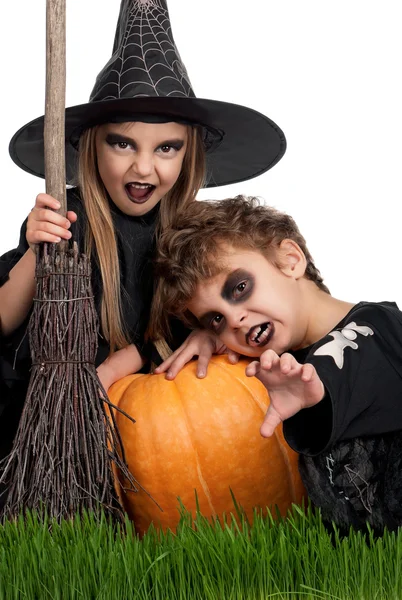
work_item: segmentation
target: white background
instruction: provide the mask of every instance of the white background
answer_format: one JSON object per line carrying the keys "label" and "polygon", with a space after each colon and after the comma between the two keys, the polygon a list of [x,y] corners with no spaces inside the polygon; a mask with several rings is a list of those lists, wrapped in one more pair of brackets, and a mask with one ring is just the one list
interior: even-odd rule
{"label": "white background", "polygon": [[[240,193],[259,195],[267,202],[293,215],[306,239],[317,265],[333,295],[348,301],[394,299],[402,308],[401,243],[402,93],[401,89],[402,49],[398,0],[258,0],[243,2],[232,0],[168,0],[174,37],[191,79],[196,95],[248,105],[268,115],[285,131],[289,148],[280,163],[264,175],[242,184],[201,191],[199,198],[221,198]],[[34,203],[36,194],[44,190],[44,182],[18,169],[8,156],[8,141],[20,126],[43,113],[45,70],[45,0],[21,0],[0,3],[1,106],[2,115],[0,153],[1,194],[0,223],[0,254],[17,245],[20,225]],[[86,102],[97,74],[110,57],[120,0],[67,0],[67,106]]]}

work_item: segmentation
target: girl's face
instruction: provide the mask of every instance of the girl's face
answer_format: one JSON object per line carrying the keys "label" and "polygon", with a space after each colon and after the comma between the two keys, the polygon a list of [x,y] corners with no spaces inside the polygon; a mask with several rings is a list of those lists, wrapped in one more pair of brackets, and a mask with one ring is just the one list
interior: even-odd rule
{"label": "girl's face", "polygon": [[102,125],[98,128],[96,136],[96,147],[98,168],[100,176],[111,199],[120,210],[129,216],[141,216],[150,211],[175,184],[180,174],[187,146],[187,126],[173,122],[165,123],[155,123],[132,122],[128,123],[110,123]]}
{"label": "girl's face", "polygon": [[297,258],[291,253],[285,266],[278,268],[257,251],[230,249],[225,262],[225,271],[210,279],[198,284],[195,295],[187,306],[188,310],[195,316],[203,327],[216,333],[227,347],[246,356],[259,357],[266,349],[273,349],[278,355],[285,351],[302,346],[307,330],[307,319],[302,309],[303,304],[298,281],[300,273],[304,271],[297,262]]}

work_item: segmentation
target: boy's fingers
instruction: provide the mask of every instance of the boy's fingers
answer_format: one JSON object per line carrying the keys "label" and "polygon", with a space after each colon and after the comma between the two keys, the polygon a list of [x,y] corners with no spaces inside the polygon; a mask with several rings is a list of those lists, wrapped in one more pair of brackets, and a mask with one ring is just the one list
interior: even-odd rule
{"label": "boy's fingers", "polygon": [[231,364],[236,364],[239,362],[240,356],[238,353],[231,350],[228,350],[227,353],[228,359]]}
{"label": "boy's fingers", "polygon": [[309,384],[310,388],[309,397],[310,401],[310,405],[312,406],[320,401],[325,397],[326,391],[325,387],[322,381],[319,377],[315,368],[312,364],[308,363],[303,364],[302,376],[301,378],[304,383]]}
{"label": "boy's fingers", "polygon": [[294,360],[293,356],[288,353],[285,353],[281,355],[280,362],[280,366],[281,372],[285,374],[290,372],[290,371],[294,365]]}
{"label": "boy's fingers", "polygon": [[245,372],[247,376],[251,377],[255,376],[260,372],[261,368],[259,361],[254,361],[247,365]]}
{"label": "boy's fingers", "polygon": [[[206,335],[200,335],[200,332],[197,330],[190,335],[181,347],[176,350],[171,356],[155,369],[155,374],[166,372],[166,379],[174,379],[181,369],[196,356],[198,356],[197,367],[196,371],[197,377],[202,378],[207,375],[208,365],[212,356],[216,350],[216,336]],[[229,359],[232,363],[237,362],[239,358],[238,354],[230,350]],[[217,351],[223,353],[228,351],[223,344]]]}
{"label": "boy's fingers", "polygon": [[302,367],[302,373],[301,377],[303,382],[308,382],[312,380],[316,372],[316,371],[313,365],[309,363],[305,363]]}
{"label": "boy's fingers", "polygon": [[212,356],[212,349],[210,352],[208,349],[204,349],[200,354],[198,358],[197,365],[197,377],[199,378],[203,378],[207,375],[208,365]]}
{"label": "boy's fingers", "polygon": [[215,351],[214,353],[218,355],[229,354],[230,351],[227,348],[224,344],[223,344],[218,347],[218,345],[215,346]]}
{"label": "boy's fingers", "polygon": [[154,371],[156,373],[162,373],[168,370],[168,369],[175,360],[180,353],[180,349],[178,349],[169,357],[160,364]]}
{"label": "boy's fingers", "polygon": [[274,432],[276,428],[282,421],[279,415],[271,405],[268,409],[263,422],[260,428],[260,433],[262,437],[270,437]]}
{"label": "boy's fingers", "polygon": [[180,371],[189,360],[191,360],[192,356],[191,355],[188,359],[186,354],[183,352],[171,363],[166,372],[166,379],[173,380]]}
{"label": "boy's fingers", "polygon": [[[171,356],[158,366],[155,370],[157,374],[168,371],[166,374],[166,379],[173,379],[184,366],[188,362],[193,359],[194,356],[200,356],[208,357],[204,363],[201,359],[201,364],[206,373],[205,364],[208,364],[210,356],[212,355],[214,348],[212,340],[210,344],[201,346],[201,351],[199,340],[193,332],[187,339]],[[197,375],[199,374],[198,367],[197,369]]]}
{"label": "boy's fingers", "polygon": [[295,375],[302,372],[302,366],[294,357],[294,356],[288,353],[283,353],[280,358],[280,366],[282,374],[290,374]]}
{"label": "boy's fingers", "polygon": [[[170,364],[166,373],[166,379],[173,380],[176,376],[187,363],[192,360],[197,353],[197,349],[190,341],[185,347],[182,347],[177,350],[177,355],[175,356],[173,355],[169,358],[173,359]],[[204,371],[206,374],[205,362],[205,357],[207,357],[206,364],[208,364],[212,351],[210,353],[204,350],[202,354],[200,352],[199,358],[199,362],[201,358],[201,370],[204,366]],[[199,367],[197,367],[197,376],[199,376]]]}
{"label": "boy's fingers", "polygon": [[260,360],[261,367],[265,370],[270,370],[279,363],[279,356],[272,350],[267,350],[261,355]]}

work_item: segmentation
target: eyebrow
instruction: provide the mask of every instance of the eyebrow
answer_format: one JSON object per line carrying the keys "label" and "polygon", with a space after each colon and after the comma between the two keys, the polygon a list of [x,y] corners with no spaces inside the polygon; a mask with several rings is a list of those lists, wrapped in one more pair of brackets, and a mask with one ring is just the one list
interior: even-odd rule
{"label": "eyebrow", "polygon": [[[106,136],[106,141],[110,142],[119,143],[126,143],[136,147],[138,143],[134,139],[117,133],[109,132]],[[174,138],[172,139],[167,139],[157,144],[156,147],[163,146],[171,146],[184,145],[184,138]]]}

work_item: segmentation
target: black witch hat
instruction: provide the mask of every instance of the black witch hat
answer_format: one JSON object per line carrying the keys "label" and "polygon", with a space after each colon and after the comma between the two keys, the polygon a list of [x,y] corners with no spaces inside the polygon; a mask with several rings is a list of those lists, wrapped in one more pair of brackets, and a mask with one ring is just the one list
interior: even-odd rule
{"label": "black witch hat", "polygon": [[[185,68],[174,43],[166,0],[122,0],[117,26],[112,57],[98,76],[88,103],[66,108],[66,179],[69,184],[76,183],[77,150],[79,137],[84,130],[97,124],[109,122],[138,121],[164,122],[175,121],[201,126],[204,134],[204,142],[207,153],[207,180],[206,187],[210,187],[243,181],[264,173],[280,160],[286,149],[285,135],[274,122],[257,111],[234,104],[195,97]],[[44,117],[40,117],[23,126],[13,137],[10,143],[10,155],[17,165],[31,174],[44,177],[44,146],[43,139]]]}

